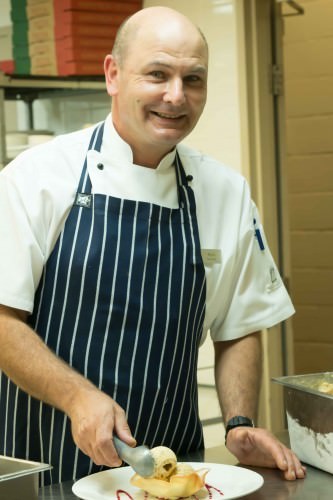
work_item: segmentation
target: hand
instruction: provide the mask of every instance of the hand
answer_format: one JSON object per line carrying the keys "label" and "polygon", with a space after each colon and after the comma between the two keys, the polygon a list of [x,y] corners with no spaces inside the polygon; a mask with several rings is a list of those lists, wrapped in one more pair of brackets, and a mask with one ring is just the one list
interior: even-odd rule
{"label": "hand", "polygon": [[306,473],[306,469],[300,462],[296,455],[288,448],[284,445],[267,430],[262,428],[238,427],[229,431],[226,445],[230,452],[235,455],[241,464],[255,466],[277,468],[283,471],[285,480],[294,480],[297,478],[303,479]]}
{"label": "hand", "polygon": [[68,413],[71,420],[73,438],[76,445],[98,465],[105,465],[111,467],[115,467],[120,466],[122,462],[115,449],[113,443],[113,432],[130,446],[135,446],[136,442],[131,433],[126,419],[124,410],[111,398],[104,393],[94,388],[84,388],[77,395],[71,405],[71,409]]}

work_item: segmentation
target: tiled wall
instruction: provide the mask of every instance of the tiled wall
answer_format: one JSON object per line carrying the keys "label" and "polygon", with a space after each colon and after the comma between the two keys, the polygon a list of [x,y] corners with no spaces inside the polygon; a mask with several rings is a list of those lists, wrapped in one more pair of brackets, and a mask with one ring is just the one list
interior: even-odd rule
{"label": "tiled wall", "polygon": [[34,102],[35,128],[50,130],[56,134],[77,130],[89,124],[93,124],[104,119],[111,109],[111,102],[106,90],[104,91],[94,92],[90,94],[83,93],[82,95],[69,95],[65,97],[55,95],[51,98],[38,100]]}
{"label": "tiled wall", "polygon": [[333,0],[304,0],[297,2],[305,8],[305,15],[285,18],[285,32],[284,43],[287,146],[287,161],[289,196],[289,208],[291,229],[292,285],[292,293],[297,312],[294,318],[295,352],[295,366],[297,373],[324,371],[333,369]]}

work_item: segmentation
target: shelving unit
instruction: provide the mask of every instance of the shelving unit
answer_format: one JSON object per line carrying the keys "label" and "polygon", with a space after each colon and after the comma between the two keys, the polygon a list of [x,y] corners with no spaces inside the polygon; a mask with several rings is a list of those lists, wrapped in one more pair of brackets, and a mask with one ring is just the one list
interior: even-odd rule
{"label": "shelving unit", "polygon": [[6,75],[0,71],[0,170],[7,162],[6,139],[5,108],[5,100],[21,100],[28,106],[29,128],[34,129],[33,103],[36,99],[47,98],[54,96],[60,96],[67,97],[71,95],[76,95],[100,92],[106,92],[105,87],[104,77],[94,77],[93,79],[88,77],[68,77],[64,78],[52,77],[35,77],[31,76],[27,77],[13,76]]}

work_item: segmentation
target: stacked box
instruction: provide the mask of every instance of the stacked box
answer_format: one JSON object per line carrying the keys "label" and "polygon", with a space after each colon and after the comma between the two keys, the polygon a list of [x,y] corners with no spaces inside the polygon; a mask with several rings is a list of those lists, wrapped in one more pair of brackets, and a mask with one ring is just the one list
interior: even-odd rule
{"label": "stacked box", "polygon": [[31,74],[36,75],[43,75],[58,76],[56,52],[55,28],[55,18],[54,13],[53,0],[34,1],[28,0],[26,9],[29,26],[29,31],[28,35],[29,41],[29,52],[31,60]]}
{"label": "stacked box", "polygon": [[13,73],[14,69],[13,51],[12,36],[12,26],[10,25],[1,27],[0,28],[0,71],[7,73]]}
{"label": "stacked box", "polygon": [[30,60],[29,49],[27,41],[28,39],[28,20],[26,12],[26,4],[27,0],[11,0],[11,12],[10,12],[12,24],[12,41],[14,65],[16,74],[30,74],[31,61]]}
{"label": "stacked box", "polygon": [[103,75],[103,63],[105,55],[111,51],[116,33],[120,25],[126,18],[142,8],[142,0],[11,0],[12,38],[12,50],[15,68],[14,72],[20,74],[60,76],[67,76],[84,75],[88,76]]}
{"label": "stacked box", "polygon": [[141,8],[142,0],[125,0],[120,1],[110,0],[59,0],[54,2],[56,50],[59,75],[103,75],[103,63],[105,55],[111,51],[116,33],[120,24],[129,16]]}

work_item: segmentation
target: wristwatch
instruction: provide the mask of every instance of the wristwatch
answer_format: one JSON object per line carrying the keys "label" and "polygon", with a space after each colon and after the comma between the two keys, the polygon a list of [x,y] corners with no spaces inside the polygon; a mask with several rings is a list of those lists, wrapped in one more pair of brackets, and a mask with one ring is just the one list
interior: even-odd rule
{"label": "wristwatch", "polygon": [[225,441],[226,443],[228,433],[230,430],[236,427],[244,426],[251,427],[255,427],[253,420],[247,417],[241,416],[234,416],[227,422],[225,436]]}

